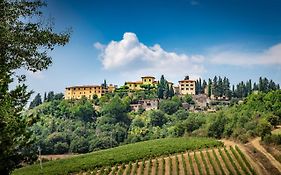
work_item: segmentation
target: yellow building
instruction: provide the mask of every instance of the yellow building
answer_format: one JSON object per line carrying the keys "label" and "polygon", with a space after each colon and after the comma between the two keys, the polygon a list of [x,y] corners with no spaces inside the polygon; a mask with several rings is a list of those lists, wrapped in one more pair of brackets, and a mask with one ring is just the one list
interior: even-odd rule
{"label": "yellow building", "polygon": [[189,78],[187,75],[184,80],[179,81],[179,93],[182,95],[188,94],[193,95],[195,95],[195,80],[189,80]]}
{"label": "yellow building", "polygon": [[93,97],[93,95],[97,95],[99,98],[105,94],[105,93],[112,92],[115,90],[116,86],[113,86],[111,83],[108,87],[104,88],[103,86],[99,85],[88,85],[78,86],[66,87],[65,90],[65,96],[64,94],[65,99],[80,99],[84,96],[89,99],[92,99]]}
{"label": "yellow building", "polygon": [[141,81],[129,82],[125,82],[125,86],[126,86],[131,90],[140,90],[144,89],[142,87],[142,85],[153,85],[157,86],[157,83],[159,82],[155,81],[155,77],[151,76],[145,76],[140,78],[142,79]]}

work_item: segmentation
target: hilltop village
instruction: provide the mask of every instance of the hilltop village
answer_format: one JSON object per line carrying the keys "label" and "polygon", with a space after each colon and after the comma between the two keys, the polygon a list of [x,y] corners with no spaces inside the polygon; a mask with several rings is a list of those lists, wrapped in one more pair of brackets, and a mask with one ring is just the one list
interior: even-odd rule
{"label": "hilltop village", "polygon": [[[119,87],[117,85],[109,84],[107,85],[106,81],[100,85],[90,85],[74,86],[66,87],[64,97],[66,99],[80,99],[84,97],[88,99],[100,98],[106,95],[121,92],[125,92],[129,94],[136,92],[153,92],[158,93],[159,89],[159,85],[161,81],[165,82],[169,93],[172,93],[171,97],[175,95],[179,97],[183,97],[190,98],[190,102],[182,104],[185,109],[193,111],[208,111],[210,112],[215,111],[215,108],[211,108],[210,103],[215,104],[217,100],[221,104],[225,105],[229,104],[229,97],[225,94],[220,95],[216,96],[212,93],[212,87],[211,89],[204,80],[202,86],[201,79],[198,81],[189,78],[189,76],[185,76],[183,80],[179,80],[177,86],[172,82],[165,80],[163,75],[161,78],[162,80],[158,80],[153,76],[144,76],[138,81],[129,81],[125,82],[123,86]],[[162,97],[152,96],[144,96],[136,101],[134,101],[130,104],[131,110],[136,111],[142,109],[146,110],[157,109],[159,108],[159,102]],[[229,89],[229,83],[227,84]]]}

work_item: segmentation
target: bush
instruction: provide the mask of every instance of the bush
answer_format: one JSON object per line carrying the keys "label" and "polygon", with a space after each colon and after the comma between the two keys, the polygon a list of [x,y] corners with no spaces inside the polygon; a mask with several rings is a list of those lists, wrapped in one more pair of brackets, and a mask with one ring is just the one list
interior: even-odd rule
{"label": "bush", "polygon": [[178,110],[179,106],[177,102],[170,100],[164,100],[160,102],[159,107],[160,110],[170,115],[174,113]]}
{"label": "bush", "polygon": [[70,151],[74,153],[85,153],[89,151],[89,142],[83,137],[79,137],[81,138],[77,138],[72,141],[70,145]]}
{"label": "bush", "polygon": [[100,149],[104,149],[117,146],[118,144],[117,142],[110,137],[108,136],[104,137],[100,137],[92,141],[89,148],[91,152],[92,151],[98,150]]}
{"label": "bush", "polygon": [[69,149],[69,145],[67,143],[63,142],[57,142],[54,146],[54,153],[57,154],[62,154],[67,153]]}

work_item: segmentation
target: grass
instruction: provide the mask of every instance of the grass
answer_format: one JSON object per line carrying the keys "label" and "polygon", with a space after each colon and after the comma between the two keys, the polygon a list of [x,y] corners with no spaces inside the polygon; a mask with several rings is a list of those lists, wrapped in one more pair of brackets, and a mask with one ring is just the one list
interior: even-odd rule
{"label": "grass", "polygon": [[181,138],[173,138],[159,139],[147,141],[131,144],[121,146],[114,148],[98,151],[66,159],[56,160],[43,163],[43,169],[41,169],[39,164],[28,166],[18,169],[13,172],[13,175],[54,175],[59,175],[91,170],[105,166],[114,166],[115,164],[126,163],[140,159],[142,159],[164,155],[167,155],[188,150],[193,150],[203,148],[213,147],[218,146],[222,146],[222,143],[213,139],[209,138],[189,137],[183,137]]}

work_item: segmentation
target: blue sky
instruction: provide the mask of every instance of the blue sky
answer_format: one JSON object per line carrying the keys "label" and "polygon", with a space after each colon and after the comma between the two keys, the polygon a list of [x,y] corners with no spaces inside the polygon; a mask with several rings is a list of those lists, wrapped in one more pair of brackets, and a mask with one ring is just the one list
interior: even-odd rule
{"label": "blue sky", "polygon": [[214,75],[227,76],[233,84],[250,79],[257,81],[259,76],[265,76],[281,84],[281,0],[275,0],[150,0],[56,0],[49,0],[47,7],[43,9],[46,18],[53,17],[56,31],[62,31],[68,28],[72,28],[71,42],[64,47],[59,47],[50,53],[53,58],[53,63],[48,70],[36,74],[28,73],[28,82],[30,89],[40,93],[47,91],[63,92],[66,86],[93,84],[101,84],[105,78],[108,83],[123,85],[124,81],[137,80],[144,75],[155,75],[158,79],[162,73],[167,79],[175,83],[188,74],[194,78],[200,77],[205,78],[213,77]]}

